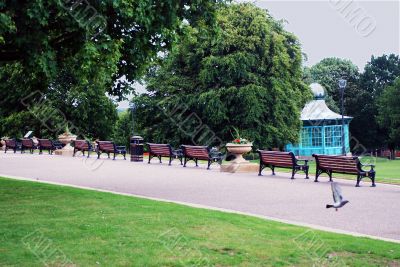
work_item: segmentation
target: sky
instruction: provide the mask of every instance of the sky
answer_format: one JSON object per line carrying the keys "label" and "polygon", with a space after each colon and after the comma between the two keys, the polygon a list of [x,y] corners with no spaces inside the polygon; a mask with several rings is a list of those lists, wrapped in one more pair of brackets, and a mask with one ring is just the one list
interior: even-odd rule
{"label": "sky", "polygon": [[[298,37],[303,51],[307,56],[306,66],[312,66],[327,57],[336,57],[351,60],[362,71],[372,55],[378,56],[391,53],[400,54],[400,0],[382,1],[334,0],[305,1],[301,0],[257,0],[252,2],[259,7],[268,10],[275,19],[286,21],[285,29]],[[128,108],[128,101],[119,102],[119,108]],[[137,83],[136,88],[138,92],[144,92],[145,88]]]}

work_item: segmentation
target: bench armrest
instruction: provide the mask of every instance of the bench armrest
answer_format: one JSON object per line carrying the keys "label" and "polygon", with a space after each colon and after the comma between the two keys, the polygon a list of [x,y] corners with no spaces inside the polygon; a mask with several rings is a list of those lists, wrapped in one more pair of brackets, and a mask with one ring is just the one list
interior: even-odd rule
{"label": "bench armrest", "polygon": [[119,150],[126,150],[126,146],[116,146],[116,149]]}
{"label": "bench armrest", "polygon": [[361,162],[361,166],[364,167],[370,167],[371,170],[374,170],[375,166],[374,164],[362,164]]}
{"label": "bench armrest", "polygon": [[309,161],[310,160],[304,159],[297,159],[297,163],[299,161],[304,161],[304,165],[307,166]]}

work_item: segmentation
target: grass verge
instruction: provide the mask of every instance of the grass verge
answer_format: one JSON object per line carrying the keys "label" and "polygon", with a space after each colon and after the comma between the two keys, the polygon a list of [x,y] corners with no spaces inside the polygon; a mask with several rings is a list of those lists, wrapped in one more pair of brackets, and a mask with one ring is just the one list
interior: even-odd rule
{"label": "grass verge", "polygon": [[106,193],[31,182],[0,178],[0,266],[92,266],[270,266],[309,266],[313,265],[356,266],[400,266],[400,245],[393,243],[326,232],[240,215],[194,208],[180,205]]}

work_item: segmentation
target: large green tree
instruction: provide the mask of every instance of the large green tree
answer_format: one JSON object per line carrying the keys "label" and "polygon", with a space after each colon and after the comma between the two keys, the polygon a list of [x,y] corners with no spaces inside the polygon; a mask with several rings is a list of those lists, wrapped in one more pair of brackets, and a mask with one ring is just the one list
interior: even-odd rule
{"label": "large green tree", "polygon": [[[150,62],[161,51],[168,51],[178,35],[183,23],[196,25],[200,23],[212,24],[214,9],[218,7],[219,0],[172,0],[162,1],[128,0],[85,1],[75,0],[34,0],[30,1],[8,0],[0,0],[0,120],[13,121],[17,118],[26,117],[27,113],[26,105],[21,100],[31,95],[29,106],[38,106],[44,95],[61,114],[56,117],[65,117],[76,125],[80,125],[80,130],[89,136],[102,137],[110,136],[111,132],[106,133],[116,120],[115,106],[107,96],[115,97],[119,100],[132,90],[131,83],[141,77]],[[2,134],[10,134],[21,130],[10,123],[0,129]],[[38,120],[27,120],[24,127],[36,127]]]}
{"label": "large green tree", "polygon": [[256,146],[265,148],[279,146],[298,141],[298,134],[301,126],[300,111],[310,96],[310,90],[302,81],[302,57],[300,44],[294,35],[286,31],[281,23],[273,19],[267,11],[248,3],[230,5],[219,10],[217,14],[217,28],[188,26],[184,28],[185,34],[171,52],[161,57],[161,65],[152,66],[146,82],[149,93],[135,99],[140,128],[147,139],[157,142],[208,144],[219,145],[232,139],[231,133],[234,127],[240,129],[242,135],[253,141]]}
{"label": "large green tree", "polygon": [[388,147],[392,152],[393,158],[395,154],[393,152],[395,148],[400,147],[400,77],[394,81],[393,85],[386,87],[383,91],[378,99],[378,103],[379,107],[377,119],[379,125],[384,128],[388,129],[388,136],[387,143]]}

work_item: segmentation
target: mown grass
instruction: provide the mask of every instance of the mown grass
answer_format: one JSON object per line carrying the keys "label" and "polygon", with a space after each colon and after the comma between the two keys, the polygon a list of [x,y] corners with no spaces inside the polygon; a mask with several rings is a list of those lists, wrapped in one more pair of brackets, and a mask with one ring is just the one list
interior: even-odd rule
{"label": "mown grass", "polygon": [[131,197],[45,184],[0,178],[0,266],[80,266],[313,266],[336,264],[335,266],[400,266],[400,244],[325,232],[244,216]]}

